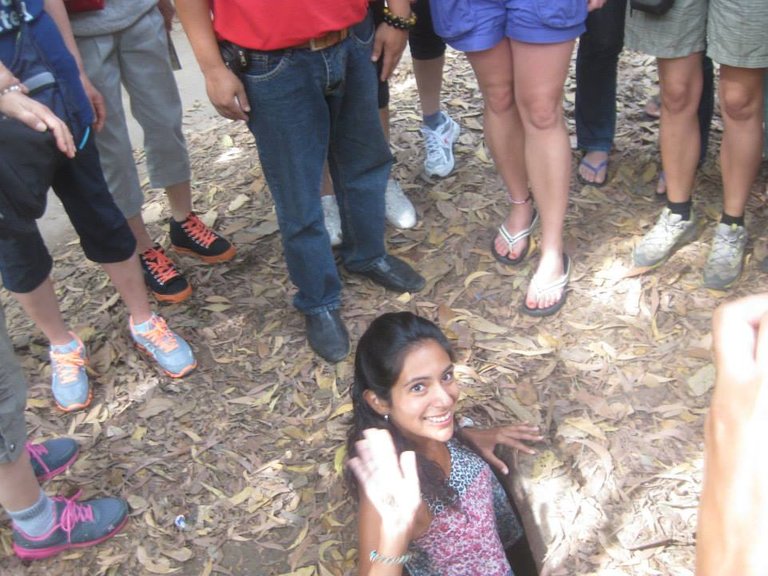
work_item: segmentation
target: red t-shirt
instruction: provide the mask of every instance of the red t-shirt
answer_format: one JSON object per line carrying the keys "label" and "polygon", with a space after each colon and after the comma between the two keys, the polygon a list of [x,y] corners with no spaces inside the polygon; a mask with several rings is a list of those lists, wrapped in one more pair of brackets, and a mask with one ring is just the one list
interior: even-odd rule
{"label": "red t-shirt", "polygon": [[344,29],[363,20],[367,12],[369,0],[212,0],[213,20],[214,30],[219,37],[243,47],[258,50],[274,50],[299,45],[332,31]]}

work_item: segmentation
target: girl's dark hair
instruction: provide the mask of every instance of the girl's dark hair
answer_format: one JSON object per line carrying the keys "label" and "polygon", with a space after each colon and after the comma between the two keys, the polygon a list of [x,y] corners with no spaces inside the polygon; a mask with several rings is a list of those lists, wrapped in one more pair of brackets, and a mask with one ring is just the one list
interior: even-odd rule
{"label": "girl's dark hair", "polygon": [[[362,438],[362,431],[368,428],[388,429],[392,437],[398,454],[414,448],[391,422],[371,408],[364,398],[364,391],[371,390],[381,400],[390,401],[392,388],[400,376],[406,356],[413,349],[426,341],[434,341],[443,348],[451,360],[455,360],[454,353],[445,335],[433,322],[409,312],[383,314],[375,319],[366,330],[358,343],[355,360],[354,381],[351,388],[353,408],[351,427],[348,434],[347,447],[349,457],[355,456],[355,442]],[[449,504],[454,498],[453,491],[449,487],[442,469],[435,463],[417,452],[416,457],[422,494],[429,500],[438,500]],[[348,472],[347,480],[353,494],[357,497],[357,483],[354,475]]]}

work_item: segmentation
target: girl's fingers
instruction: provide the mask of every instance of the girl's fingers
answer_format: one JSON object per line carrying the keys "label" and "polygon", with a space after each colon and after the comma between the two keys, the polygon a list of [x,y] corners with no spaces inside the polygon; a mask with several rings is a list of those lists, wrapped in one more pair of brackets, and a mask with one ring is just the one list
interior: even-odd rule
{"label": "girl's fingers", "polygon": [[417,469],[416,456],[414,451],[405,451],[400,456],[400,463],[406,488],[408,492],[411,496],[416,496],[416,500],[418,501],[420,497],[420,493],[418,473]]}
{"label": "girl's fingers", "polygon": [[399,468],[397,454],[391,436],[387,430],[371,428],[363,431],[364,436],[369,444],[369,450],[379,466],[385,469],[394,470]]}
{"label": "girl's fingers", "polygon": [[502,473],[503,475],[507,475],[509,471],[505,463],[500,459],[492,452],[488,452],[487,454],[483,454],[487,462]]}
{"label": "girl's fingers", "polygon": [[[529,447],[518,439],[517,437],[507,436],[502,439],[500,443],[504,445],[518,450],[524,452],[528,454],[536,454],[535,450]],[[538,439],[538,437],[534,437],[534,441]]]}

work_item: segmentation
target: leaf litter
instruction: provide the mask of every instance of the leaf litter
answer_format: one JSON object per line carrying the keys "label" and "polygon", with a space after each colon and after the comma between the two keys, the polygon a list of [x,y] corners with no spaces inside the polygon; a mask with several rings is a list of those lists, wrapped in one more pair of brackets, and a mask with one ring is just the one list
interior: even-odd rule
{"label": "leaf litter", "polygon": [[[490,256],[489,245],[509,206],[482,137],[482,103],[472,72],[462,55],[448,51],[443,100],[449,113],[462,125],[455,172],[441,181],[423,177],[418,103],[407,57],[392,82],[392,147],[396,157],[394,173],[417,207],[421,221],[412,231],[387,230],[388,250],[412,262],[428,281],[425,291],[401,298],[344,271],[343,315],[354,342],[377,313],[408,309],[437,321],[454,341],[462,364],[462,411],[484,426],[523,419],[540,425],[547,438],[535,457],[514,456],[518,474],[513,489],[529,523],[529,538],[553,574],[693,574],[695,514],[702,473],[702,430],[712,384],[710,320],[713,309],[725,299],[760,291],[765,283],[754,258],[730,294],[702,290],[700,275],[712,232],[681,250],[657,271],[643,275],[631,269],[631,247],[659,213],[654,189],[659,167],[656,122],[645,118],[641,108],[656,89],[653,60],[626,52],[621,58],[617,138],[606,187],[579,186],[573,176],[565,242],[575,264],[568,303],[556,317],[537,321],[518,312],[535,262],[535,255],[518,268],[504,268]],[[55,251],[55,284],[65,317],[89,347],[96,394],[92,409],[72,416],[56,412],[50,397],[46,340],[5,294],[9,329],[29,380],[28,422],[32,437],[70,434],[84,446],[79,460],[65,476],[49,484],[48,492],[123,495],[131,504],[131,521],[120,535],[100,545],[25,566],[12,556],[9,525],[0,527],[2,573],[38,575],[240,574],[322,576],[356,573],[355,513],[342,481],[352,359],[331,367],[318,359],[305,344],[303,320],[291,305],[292,289],[283,259],[275,215],[250,133],[242,126],[220,119],[207,129],[187,132],[193,165],[193,199],[200,213],[237,243],[239,256],[228,264],[210,267],[181,256],[176,259],[196,290],[189,302],[157,308],[196,348],[200,369],[182,381],[170,381],[145,362],[129,343],[126,310],[96,266],[84,259],[76,242],[63,243]],[[697,207],[710,225],[719,213],[721,193],[716,155],[722,124],[716,119],[710,151],[698,177]],[[145,217],[165,245],[165,201],[161,192],[147,190]],[[750,228],[765,228],[766,194],[762,183],[749,199]],[[573,99],[565,99],[567,123],[573,133]],[[765,240],[754,248],[765,256]],[[573,69],[566,90],[573,94]]]}

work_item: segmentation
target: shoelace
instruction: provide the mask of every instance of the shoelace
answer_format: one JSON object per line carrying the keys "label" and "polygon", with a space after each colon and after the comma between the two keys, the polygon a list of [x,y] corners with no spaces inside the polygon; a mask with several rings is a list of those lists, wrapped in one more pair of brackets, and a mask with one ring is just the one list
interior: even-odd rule
{"label": "shoelace", "polygon": [[78,379],[79,369],[84,366],[85,362],[78,346],[78,350],[67,352],[57,352],[51,351],[50,354],[54,369],[61,383],[66,384],[74,382]]}
{"label": "shoelace", "polygon": [[443,157],[443,149],[442,144],[438,135],[434,131],[430,130],[425,132],[425,142],[427,150],[427,156],[431,158],[437,156],[442,159]]}
{"label": "shoelace", "polygon": [[164,284],[173,279],[179,276],[174,264],[171,259],[166,256],[164,252],[155,248],[150,248],[141,255],[142,260],[146,263],[147,267],[152,275],[159,283]]}
{"label": "shoelace", "polygon": [[81,522],[90,522],[94,521],[93,510],[90,505],[77,503],[77,500],[81,493],[80,490],[70,498],[60,496],[54,496],[52,500],[65,503],[59,519],[59,526],[67,535],[67,541],[71,543],[71,534],[75,527]]}
{"label": "shoelace", "polygon": [[196,242],[201,245],[207,248],[217,239],[216,235],[194,214],[190,214],[186,220],[181,225],[186,234]]}
{"label": "shoelace", "polygon": [[719,234],[716,239],[713,251],[713,260],[724,259],[728,259],[738,251],[741,238],[738,234],[729,235],[725,234]]}
{"label": "shoelace", "polygon": [[30,457],[34,459],[44,470],[47,474],[50,470],[45,463],[42,457],[48,453],[47,448],[42,444],[33,444],[28,441],[25,446],[28,453]]}
{"label": "shoelace", "polygon": [[668,217],[660,219],[657,224],[651,231],[651,236],[655,242],[666,242],[666,239],[671,235],[677,234],[684,221],[672,222],[672,213]]}
{"label": "shoelace", "polygon": [[155,315],[152,321],[152,328],[144,332],[136,332],[136,334],[149,341],[163,352],[168,353],[176,349],[178,344],[175,336],[167,326],[165,320]]}

